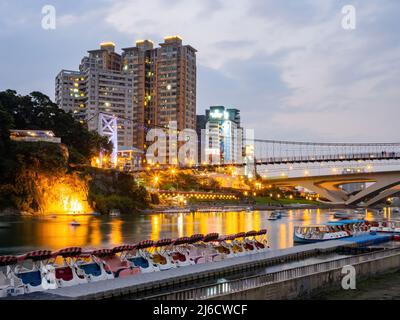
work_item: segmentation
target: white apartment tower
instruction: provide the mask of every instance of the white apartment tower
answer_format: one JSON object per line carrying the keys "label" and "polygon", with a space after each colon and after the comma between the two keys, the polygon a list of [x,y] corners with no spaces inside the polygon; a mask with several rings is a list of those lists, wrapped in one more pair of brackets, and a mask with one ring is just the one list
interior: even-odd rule
{"label": "white apartment tower", "polygon": [[[61,71],[56,78],[56,103],[64,110],[68,112],[72,112],[76,117],[86,121],[90,130],[98,130],[100,112],[113,115],[117,117],[118,140],[118,146],[132,147],[133,131],[132,117],[133,111],[132,105],[133,99],[133,79],[132,75],[121,73],[121,56],[115,52],[115,45],[110,42],[105,42],[100,44],[100,48],[95,50],[88,51],[88,55],[83,58],[79,67],[79,71]],[[72,91],[72,96],[67,94]]]}

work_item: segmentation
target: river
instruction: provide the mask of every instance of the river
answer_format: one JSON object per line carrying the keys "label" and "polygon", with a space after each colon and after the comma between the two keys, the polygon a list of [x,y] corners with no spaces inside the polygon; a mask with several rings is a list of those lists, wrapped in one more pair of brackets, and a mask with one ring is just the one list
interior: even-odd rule
{"label": "river", "polygon": [[[294,226],[301,225],[322,224],[333,219],[332,213],[326,210],[295,209],[297,210],[288,210],[286,215],[279,220],[273,221],[268,221],[269,211],[211,213],[169,214],[135,214],[118,217],[82,215],[81,216],[59,215],[55,217],[45,216],[15,217],[17,216],[0,217],[0,222],[3,226],[0,230],[0,255],[9,254],[18,254],[38,249],[48,249],[53,250],[71,246],[77,246],[88,248],[110,247],[125,243],[135,243],[141,240],[148,239],[174,238],[184,236],[189,236],[196,233],[204,233],[217,232],[221,234],[229,234],[252,230],[267,229],[268,242],[271,248],[285,248],[293,246],[293,232]],[[383,217],[390,218],[394,215],[389,209],[384,212]],[[366,212],[366,218],[372,220],[376,218],[371,212]],[[69,223],[74,219],[81,225],[73,227]]]}

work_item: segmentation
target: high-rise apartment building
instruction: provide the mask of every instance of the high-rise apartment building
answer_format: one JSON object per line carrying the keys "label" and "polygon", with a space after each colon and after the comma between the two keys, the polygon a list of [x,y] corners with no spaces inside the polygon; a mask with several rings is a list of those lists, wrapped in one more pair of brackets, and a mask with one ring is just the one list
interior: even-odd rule
{"label": "high-rise apartment building", "polygon": [[171,121],[176,121],[178,131],[188,128],[196,130],[196,50],[189,45],[182,45],[182,39],[178,36],[166,37],[159,47],[155,48],[151,40],[138,40],[135,46],[122,49],[122,55],[115,52],[115,45],[110,42],[102,43],[99,49],[88,51],[88,55],[83,58],[78,71],[61,71],[56,80],[56,102],[63,109],[86,120],[90,130],[98,130],[98,112],[110,113],[118,117],[118,145],[128,147],[134,147],[144,150],[148,147],[146,141],[146,134],[150,128],[166,128]]}
{"label": "high-rise apartment building", "polygon": [[171,121],[176,121],[178,131],[187,128],[196,129],[196,49],[188,45],[183,45],[180,36],[165,37],[159,48],[154,48],[153,42],[149,40],[140,40],[136,42],[136,46],[122,49],[123,73],[133,74],[135,92],[133,101],[134,113],[134,118],[137,124],[134,134],[134,147],[146,149],[146,136],[147,130],[156,127],[167,127]]}
{"label": "high-rise apartment building", "polygon": [[240,113],[239,109],[227,108],[223,106],[211,106],[206,112],[205,139],[205,145],[204,149],[205,159],[207,162],[220,163],[230,163],[241,162],[241,158],[243,151],[243,130],[240,125]]}
{"label": "high-rise apartment building", "polygon": [[79,71],[71,71],[63,70],[56,76],[56,102],[60,108],[68,112],[72,112],[74,116],[80,120],[87,121],[89,130],[99,130],[99,112],[115,115],[117,119],[118,146],[122,146],[131,147],[133,143],[133,125],[132,121],[133,109],[132,105],[133,101],[133,76],[121,73],[121,55],[115,52],[115,45],[111,42],[105,42],[100,44],[100,48],[95,50],[88,51],[88,55],[83,58],[79,67]]}
{"label": "high-rise apartment building", "polygon": [[98,130],[99,123],[98,115],[100,111],[107,114],[112,114],[117,117],[118,146],[132,147],[133,141],[133,75],[121,73],[121,56],[115,52],[115,44],[108,42],[101,44],[100,49],[88,51],[88,55],[82,59],[80,66],[80,71],[86,80],[86,97],[85,102],[88,125],[90,130]]}
{"label": "high-rise apartment building", "polygon": [[79,71],[61,70],[56,77],[55,92],[55,101],[58,106],[67,112],[71,112],[74,116],[80,120],[85,120],[85,79]]}

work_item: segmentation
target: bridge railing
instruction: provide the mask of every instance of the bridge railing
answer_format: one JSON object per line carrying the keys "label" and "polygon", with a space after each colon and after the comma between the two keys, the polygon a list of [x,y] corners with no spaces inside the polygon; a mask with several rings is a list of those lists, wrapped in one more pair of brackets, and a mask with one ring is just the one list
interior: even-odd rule
{"label": "bridge railing", "polygon": [[391,256],[400,255],[400,248],[393,248],[380,251],[342,258],[319,263],[292,268],[266,274],[258,275],[227,281],[220,283],[193,288],[181,290],[165,294],[157,295],[145,298],[146,299],[169,300],[201,300],[215,298],[230,294],[285,281],[306,276],[317,273],[321,273],[342,268],[347,265],[355,265],[370,261],[376,260]]}
{"label": "bridge railing", "polygon": [[355,161],[362,160],[366,161],[371,160],[387,160],[400,159],[400,152],[377,152],[375,153],[365,153],[343,154],[319,155],[309,155],[289,157],[274,157],[260,158],[255,162],[262,164],[292,163],[307,162],[317,162],[340,161]]}

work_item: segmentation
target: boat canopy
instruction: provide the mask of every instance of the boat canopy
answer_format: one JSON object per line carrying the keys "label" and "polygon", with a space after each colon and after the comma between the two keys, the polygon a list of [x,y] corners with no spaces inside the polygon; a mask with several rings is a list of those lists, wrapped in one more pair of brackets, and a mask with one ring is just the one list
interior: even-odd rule
{"label": "boat canopy", "polygon": [[144,241],[140,241],[136,246],[137,249],[145,249],[153,246],[154,245],[154,241],[152,240],[142,240]]}
{"label": "boat canopy", "polygon": [[8,255],[6,256],[0,256],[0,266],[14,265],[15,264],[19,261],[18,260],[16,256],[12,256]]}
{"label": "boat canopy", "polygon": [[262,235],[267,234],[267,230],[266,229],[262,229],[258,231],[257,235]]}
{"label": "boat canopy", "polygon": [[241,232],[236,234],[236,238],[242,238],[246,237],[246,233],[245,232]]}
{"label": "boat canopy", "polygon": [[65,258],[69,257],[73,257],[78,256],[82,253],[82,248],[78,247],[67,247],[69,248],[64,248],[59,250],[52,253],[53,257],[61,256]]}
{"label": "boat canopy", "polygon": [[165,239],[161,239],[157,241],[154,245],[154,247],[161,247],[171,245],[173,241],[172,240],[172,239],[167,238]]}
{"label": "boat canopy", "polygon": [[364,223],[365,221],[366,220],[361,220],[357,219],[353,220],[347,219],[346,220],[334,221],[329,221],[327,224],[330,226],[340,226],[348,224],[353,224]]}
{"label": "boat canopy", "polygon": [[210,233],[205,236],[204,237],[203,241],[205,242],[209,242],[218,240],[219,236],[219,234],[217,233]]}
{"label": "boat canopy", "polygon": [[44,260],[49,259],[53,256],[52,252],[49,250],[38,250],[34,251],[27,253],[19,258],[22,260],[27,260],[40,261]]}
{"label": "boat canopy", "polygon": [[180,237],[182,238],[178,238],[173,241],[174,246],[175,245],[179,245],[186,244],[190,241],[189,237]]}
{"label": "boat canopy", "polygon": [[246,233],[246,237],[257,236],[258,234],[258,232],[254,230],[252,230],[247,232]]}
{"label": "boat canopy", "polygon": [[128,251],[134,250],[136,247],[136,245],[132,244],[133,245],[127,244],[119,246],[118,246],[111,249],[113,253],[118,253]]}
{"label": "boat canopy", "polygon": [[98,257],[104,257],[112,255],[113,253],[111,249],[96,249],[98,250],[93,250],[91,253],[91,255]]}
{"label": "boat canopy", "polygon": [[198,242],[202,240],[203,240],[204,236],[203,234],[195,234],[190,237],[189,238],[189,242],[187,243],[192,244],[193,244]]}
{"label": "boat canopy", "polygon": [[219,241],[229,241],[229,240],[231,241],[236,239],[236,234],[233,234],[229,235],[223,236],[219,238]]}

